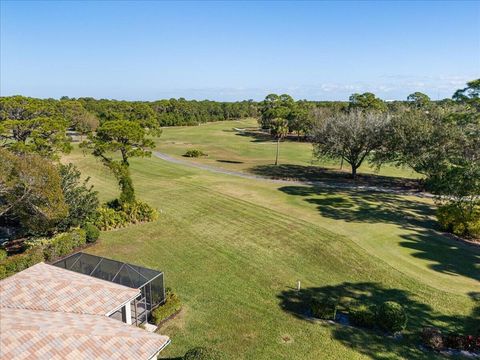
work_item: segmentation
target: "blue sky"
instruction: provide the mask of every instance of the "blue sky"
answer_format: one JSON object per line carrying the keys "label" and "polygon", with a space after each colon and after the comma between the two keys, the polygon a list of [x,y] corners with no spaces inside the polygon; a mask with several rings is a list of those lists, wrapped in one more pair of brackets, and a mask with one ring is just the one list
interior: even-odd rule
{"label": "blue sky", "polygon": [[413,91],[425,92],[435,99],[449,97],[468,80],[480,77],[480,2],[226,2],[178,2],[76,1],[26,2],[1,0],[0,91],[2,96],[17,94],[39,97],[82,96],[136,100],[150,100],[175,97],[220,100],[262,99],[268,92],[288,93],[295,97],[316,100],[346,100],[352,92],[372,91],[384,99],[404,99]]}

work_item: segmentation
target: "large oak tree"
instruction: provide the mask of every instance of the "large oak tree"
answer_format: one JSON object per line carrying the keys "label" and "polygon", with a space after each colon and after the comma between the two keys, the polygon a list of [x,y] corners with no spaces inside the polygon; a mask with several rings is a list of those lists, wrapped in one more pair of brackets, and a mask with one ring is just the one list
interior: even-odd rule
{"label": "large oak tree", "polygon": [[314,149],[317,157],[341,158],[351,165],[351,175],[354,180],[357,175],[357,170],[368,157],[370,155],[384,144],[384,132],[390,120],[389,115],[377,112],[353,111],[347,112],[341,112],[323,119],[319,119],[314,127],[313,132]]}

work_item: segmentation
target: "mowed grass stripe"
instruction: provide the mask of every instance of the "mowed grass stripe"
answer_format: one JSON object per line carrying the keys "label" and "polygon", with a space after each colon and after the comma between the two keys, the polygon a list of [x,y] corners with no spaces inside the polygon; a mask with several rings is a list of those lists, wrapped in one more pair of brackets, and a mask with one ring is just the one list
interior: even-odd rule
{"label": "mowed grass stripe", "polygon": [[[201,172],[167,164],[155,159],[132,160],[132,172],[139,197],[163,211],[159,220],[153,223],[132,226],[121,230],[102,233],[100,242],[89,250],[94,253],[163,270],[166,274],[167,286],[173,286],[183,299],[185,307],[181,315],[160,330],[173,338],[173,343],[162,355],[168,357],[180,356],[191,346],[210,344],[224,351],[233,359],[361,359],[370,357],[373,350],[387,358],[427,358],[414,347],[361,331],[354,336],[339,336],[339,327],[306,322],[280,309],[279,294],[293,286],[298,278],[306,288],[340,284],[346,281],[354,283],[370,282],[379,283],[381,288],[394,289],[408,293],[411,299],[426,306],[434,319],[467,316],[473,307],[472,301],[464,295],[454,295],[439,291],[404,275],[384,262],[372,257],[348,238],[327,230],[316,224],[235,196],[224,194],[211,185],[224,181],[226,186],[236,186],[242,182],[229,182],[225,176],[201,176]],[[103,193],[103,186],[109,186],[112,193],[117,193],[115,181],[106,177],[100,172],[92,172],[92,180],[103,177],[98,188]],[[412,327],[424,320],[414,314],[410,322]],[[349,340],[361,336],[362,346],[356,346]]]}

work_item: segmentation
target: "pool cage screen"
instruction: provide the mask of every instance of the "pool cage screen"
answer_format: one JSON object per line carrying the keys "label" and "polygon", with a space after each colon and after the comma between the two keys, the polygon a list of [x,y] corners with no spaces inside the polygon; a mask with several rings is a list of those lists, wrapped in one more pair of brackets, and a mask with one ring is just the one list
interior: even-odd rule
{"label": "pool cage screen", "polygon": [[54,263],[53,265],[83,274],[115,283],[132,288],[140,289],[141,295],[133,301],[131,319],[132,317],[132,323],[137,325],[146,322],[152,310],[165,301],[164,276],[162,272],[130,264],[85,253],[80,252],[69,256]]}

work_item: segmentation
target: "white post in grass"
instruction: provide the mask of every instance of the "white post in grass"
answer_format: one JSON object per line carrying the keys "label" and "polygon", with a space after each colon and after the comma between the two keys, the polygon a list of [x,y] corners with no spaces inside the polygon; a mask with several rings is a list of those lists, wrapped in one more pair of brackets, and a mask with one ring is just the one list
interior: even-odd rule
{"label": "white post in grass", "polygon": [[300,291],[301,289],[301,284],[300,280],[297,280],[297,291]]}

